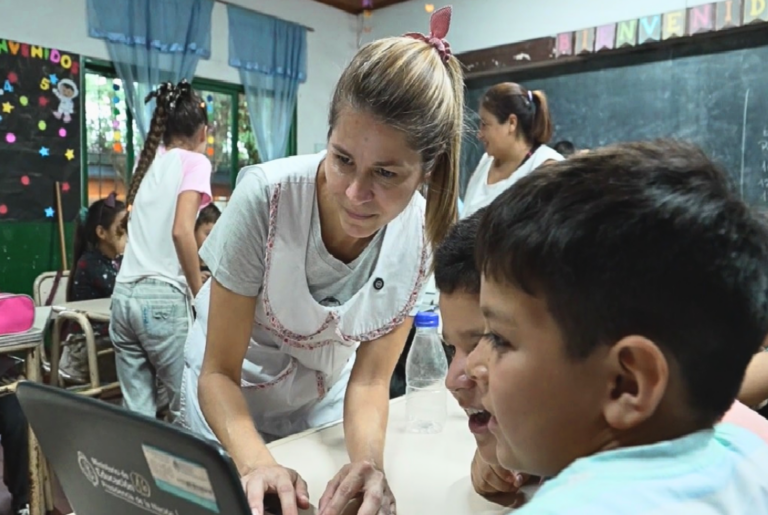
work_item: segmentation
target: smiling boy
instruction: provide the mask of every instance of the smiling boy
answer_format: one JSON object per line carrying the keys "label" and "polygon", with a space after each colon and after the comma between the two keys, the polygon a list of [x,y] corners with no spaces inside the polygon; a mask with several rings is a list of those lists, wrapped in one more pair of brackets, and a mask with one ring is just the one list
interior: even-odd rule
{"label": "smiling boy", "polygon": [[440,293],[439,306],[443,323],[443,339],[452,354],[452,358],[445,384],[468,415],[468,427],[478,443],[471,467],[472,485],[479,494],[492,497],[504,504],[521,500],[497,495],[517,492],[529,478],[527,475],[511,472],[499,465],[496,456],[496,439],[488,430],[489,413],[481,406],[481,393],[476,384],[464,371],[467,357],[481,342],[486,327],[479,305],[480,277],[474,258],[476,237],[483,209],[453,226],[434,254],[435,283]]}
{"label": "smiling boy", "polygon": [[734,402],[747,366],[768,332],[768,230],[758,216],[735,194],[725,174],[695,148],[675,141],[616,145],[549,166],[521,180],[495,200],[480,219],[476,260],[482,273],[480,303],[494,350],[487,352],[475,350],[467,359],[467,373],[483,389],[483,406],[492,414],[487,427],[495,436],[499,464],[543,476],[554,476],[518,514],[663,515],[768,513],[768,445],[749,430],[718,421]]}

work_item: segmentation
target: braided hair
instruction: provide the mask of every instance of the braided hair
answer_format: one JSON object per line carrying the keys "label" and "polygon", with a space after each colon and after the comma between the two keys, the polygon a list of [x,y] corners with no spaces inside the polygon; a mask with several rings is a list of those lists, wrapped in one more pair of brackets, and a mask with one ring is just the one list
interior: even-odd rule
{"label": "braided hair", "polygon": [[[156,106],[150,123],[150,127],[128,190],[126,201],[128,211],[130,212],[142,181],[154,160],[161,141],[166,147],[174,140],[178,138],[192,138],[200,128],[208,123],[208,117],[204,102],[194,91],[185,79],[176,85],[168,82],[162,84],[145,98],[145,103],[149,103],[152,99],[156,99]],[[123,227],[127,231],[128,215],[123,220]]]}

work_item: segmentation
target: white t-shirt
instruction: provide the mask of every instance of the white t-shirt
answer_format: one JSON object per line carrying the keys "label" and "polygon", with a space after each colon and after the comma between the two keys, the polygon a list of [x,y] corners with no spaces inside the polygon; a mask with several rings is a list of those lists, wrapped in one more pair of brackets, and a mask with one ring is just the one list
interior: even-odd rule
{"label": "white t-shirt", "polygon": [[486,153],[482,157],[470,179],[464,198],[464,206],[461,218],[467,218],[477,211],[488,205],[498,196],[521,178],[529,174],[544,163],[551,160],[558,161],[564,160],[563,156],[551,148],[542,144],[523,164],[506,179],[490,185],[488,183],[488,176],[494,159]]}
{"label": "white t-shirt", "polygon": [[768,445],[751,431],[729,423],[720,423],[713,429],[701,431],[677,439],[649,445],[623,448],[602,452],[577,460],[555,477],[544,484],[526,505],[509,515],[755,515],[768,513]]}
{"label": "white t-shirt", "polygon": [[[270,215],[270,179],[261,165],[244,167],[238,175],[235,192],[225,210],[201,249],[200,254],[218,282],[235,293],[247,296],[257,296],[262,291],[265,269],[264,259]],[[328,252],[322,240],[316,196],[313,205],[305,207],[311,211],[311,233],[306,245],[306,271],[308,287],[313,298],[322,305],[332,307],[346,303],[368,281],[377,262],[386,228],[381,229],[356,259],[349,263],[342,262]],[[317,154],[313,161],[307,158],[282,160],[282,164],[286,167],[293,165],[299,168],[285,172],[316,173],[319,165],[325,155],[324,151]],[[309,163],[309,169],[301,168]]]}
{"label": "white t-shirt", "polygon": [[152,278],[168,282],[187,293],[187,282],[177,255],[172,235],[176,209],[179,194],[185,191],[196,191],[202,195],[201,209],[211,202],[211,163],[203,154],[180,149],[173,149],[156,156],[142,181],[131,210],[128,225],[128,239],[122,264],[116,279],[116,283],[131,283],[146,278]]}

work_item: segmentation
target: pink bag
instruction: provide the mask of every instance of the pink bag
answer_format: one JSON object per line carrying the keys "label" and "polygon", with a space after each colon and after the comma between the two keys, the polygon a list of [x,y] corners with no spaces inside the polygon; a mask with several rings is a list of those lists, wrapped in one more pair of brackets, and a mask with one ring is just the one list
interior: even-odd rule
{"label": "pink bag", "polygon": [[33,327],[35,318],[35,308],[33,299],[27,295],[3,293],[0,293],[0,336],[27,332]]}

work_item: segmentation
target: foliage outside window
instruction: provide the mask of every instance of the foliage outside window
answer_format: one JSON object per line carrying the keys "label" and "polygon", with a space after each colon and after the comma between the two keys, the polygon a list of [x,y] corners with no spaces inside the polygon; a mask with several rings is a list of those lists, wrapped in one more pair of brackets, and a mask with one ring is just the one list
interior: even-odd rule
{"label": "foliage outside window", "polygon": [[[86,168],[88,188],[84,188],[84,202],[88,205],[116,190],[119,195],[124,195],[131,171],[142,148],[141,136],[127,107],[122,84],[109,63],[87,62],[84,80],[85,114],[84,118],[85,134],[83,146],[87,156]],[[212,187],[214,199],[224,204],[231,194],[237,172],[244,166],[260,163],[255,137],[251,129],[246,101],[241,86],[197,79],[191,83],[200,96],[206,101],[209,119],[206,153],[212,164]],[[295,151],[295,126],[289,148]]]}

